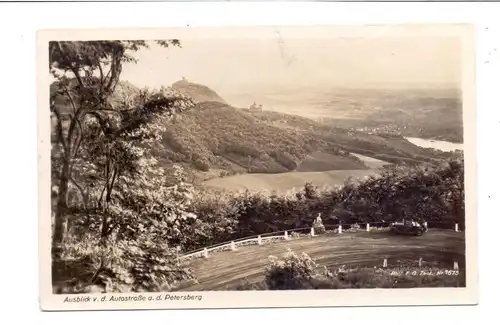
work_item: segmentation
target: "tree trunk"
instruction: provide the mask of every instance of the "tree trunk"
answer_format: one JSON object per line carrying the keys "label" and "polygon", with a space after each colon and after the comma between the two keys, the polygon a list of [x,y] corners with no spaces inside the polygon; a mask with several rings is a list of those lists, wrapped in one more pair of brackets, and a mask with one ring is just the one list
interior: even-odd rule
{"label": "tree trunk", "polygon": [[59,184],[59,190],[57,203],[55,215],[55,222],[53,235],[52,240],[52,256],[53,260],[59,260],[62,250],[62,243],[64,236],[64,226],[66,217],[67,209],[67,203],[66,199],[67,195],[69,179],[69,163],[66,159],[63,166]]}
{"label": "tree trunk", "polygon": [[101,231],[101,238],[102,242],[104,242],[108,235],[109,229],[108,217],[107,213],[107,209],[105,209],[103,213],[103,219]]}
{"label": "tree trunk", "polygon": [[103,217],[103,222],[101,232],[101,239],[103,240],[107,239],[110,234],[111,231],[109,223],[108,214],[108,208],[111,201],[111,198],[112,192],[117,175],[118,171],[115,167],[112,172],[112,176],[109,184],[106,184],[106,193],[104,210]]}

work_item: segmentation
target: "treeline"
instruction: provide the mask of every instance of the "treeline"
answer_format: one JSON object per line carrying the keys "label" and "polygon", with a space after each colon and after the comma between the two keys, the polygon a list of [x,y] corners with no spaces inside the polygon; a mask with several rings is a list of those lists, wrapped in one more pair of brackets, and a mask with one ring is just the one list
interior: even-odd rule
{"label": "treeline", "polygon": [[[210,217],[212,221],[217,220],[225,225],[233,225],[225,229],[232,233],[222,231],[217,235],[195,238],[184,246],[185,250],[195,249],[232,239],[295,228],[310,227],[317,216],[321,212],[324,226],[359,223],[385,224],[405,218],[426,221],[433,227],[453,229],[454,223],[459,223],[462,230],[465,226],[464,173],[463,157],[442,162],[439,166],[422,165],[418,166],[387,166],[380,176],[372,176],[361,182],[347,182],[343,187],[327,189],[316,188],[311,184],[306,184],[303,190],[292,195],[286,196],[267,195],[260,193],[244,193],[236,196],[220,195],[198,194],[201,200],[195,200],[190,210],[201,218]],[[216,224],[212,224],[213,228],[220,229]]]}
{"label": "treeline", "polygon": [[[172,187],[171,193],[176,195],[163,203],[159,202],[154,204],[176,209],[197,217],[185,218],[180,222],[163,224],[161,211],[155,212],[153,221],[151,213],[137,212],[138,225],[127,225],[133,220],[117,215],[115,220],[123,230],[117,229],[118,232],[125,232],[127,238],[134,238],[139,234],[136,227],[147,226],[166,227],[165,232],[155,237],[170,247],[178,247],[181,253],[244,237],[279,231],[311,227],[315,218],[321,214],[325,227],[342,225],[348,226],[356,223],[362,226],[367,223],[380,226],[405,218],[426,221],[431,227],[453,229],[455,223],[459,223],[461,229],[465,228],[464,165],[463,157],[442,162],[439,166],[431,165],[410,166],[406,165],[385,167],[380,176],[372,176],[359,182],[349,181],[343,186],[332,188],[319,188],[307,183],[302,190],[286,195],[273,195],[257,192],[231,193],[215,192],[208,190],[195,189],[184,183],[184,179],[180,170],[176,173],[179,183]],[[90,233],[85,218],[79,218],[71,225],[75,234]],[[141,200],[148,205],[151,198],[138,196],[136,191],[128,200],[133,200],[134,209],[141,209]],[[100,219],[93,220],[90,227],[98,232]],[[189,197],[189,203],[184,203],[184,197]],[[136,229],[128,232],[124,229]]]}

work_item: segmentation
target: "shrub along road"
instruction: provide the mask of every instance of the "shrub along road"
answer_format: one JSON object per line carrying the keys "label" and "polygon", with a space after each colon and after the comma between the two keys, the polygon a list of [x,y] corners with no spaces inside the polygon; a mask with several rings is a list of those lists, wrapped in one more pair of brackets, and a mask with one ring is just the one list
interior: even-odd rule
{"label": "shrub along road", "polygon": [[454,260],[458,262],[461,270],[465,265],[465,240],[463,232],[456,232],[449,230],[430,230],[421,237],[395,235],[387,233],[366,232],[322,235],[312,238],[308,237],[259,246],[246,246],[238,247],[237,251],[227,251],[215,253],[207,259],[197,259],[187,262],[196,272],[199,284],[184,286],[177,290],[186,291],[232,290],[245,279],[251,282],[258,282],[263,280],[265,269],[270,255],[281,257],[289,248],[298,253],[307,252],[320,266],[335,267],[343,265],[355,267],[360,266],[382,266],[383,259],[388,258],[388,266],[395,265],[400,261],[415,261],[422,257],[424,262],[436,263],[445,268],[452,269]]}

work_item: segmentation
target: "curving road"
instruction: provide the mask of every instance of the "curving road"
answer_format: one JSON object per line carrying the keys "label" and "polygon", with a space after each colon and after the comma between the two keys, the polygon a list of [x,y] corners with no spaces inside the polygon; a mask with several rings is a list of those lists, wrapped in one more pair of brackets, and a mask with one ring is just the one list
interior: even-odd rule
{"label": "curving road", "polygon": [[465,266],[465,242],[464,233],[445,230],[429,230],[429,232],[420,237],[406,236],[400,236],[387,233],[351,233],[322,235],[314,238],[302,238],[289,241],[259,246],[241,246],[234,252],[228,251],[215,253],[207,259],[196,259],[185,263],[193,268],[197,275],[199,283],[182,287],[177,290],[187,291],[231,290],[244,279],[253,282],[262,281],[269,255],[280,256],[289,248],[298,253],[306,252],[321,266],[333,267],[342,265],[367,266],[382,265],[383,259],[387,257],[389,266],[400,260],[414,261],[422,257],[424,261],[437,262],[451,269],[454,261],[458,261],[460,266]]}

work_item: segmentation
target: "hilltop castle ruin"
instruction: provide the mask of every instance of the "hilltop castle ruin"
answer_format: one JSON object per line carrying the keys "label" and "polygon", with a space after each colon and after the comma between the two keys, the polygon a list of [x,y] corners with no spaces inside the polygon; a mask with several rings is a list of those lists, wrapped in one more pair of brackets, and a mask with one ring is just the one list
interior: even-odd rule
{"label": "hilltop castle ruin", "polygon": [[262,111],[263,109],[263,108],[262,104],[257,105],[255,101],[254,101],[252,105],[250,105],[249,109],[252,111]]}

